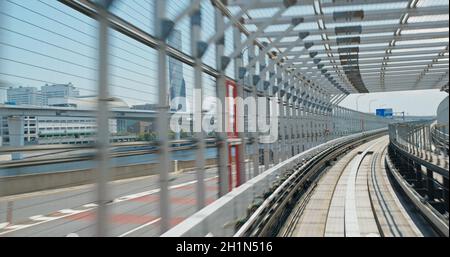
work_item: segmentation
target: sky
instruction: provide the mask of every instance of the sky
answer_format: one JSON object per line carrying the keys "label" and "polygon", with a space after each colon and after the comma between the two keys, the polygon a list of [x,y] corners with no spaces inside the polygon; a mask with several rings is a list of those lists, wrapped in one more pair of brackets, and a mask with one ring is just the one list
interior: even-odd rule
{"label": "sky", "polygon": [[[85,95],[91,95],[96,93],[97,37],[97,23],[91,19],[54,0],[0,0],[0,80],[14,86],[27,86],[40,87],[48,83],[73,83]],[[111,94],[124,100],[130,105],[156,102],[157,96],[156,51],[116,32],[111,32],[111,66]],[[411,115],[434,115],[439,104],[447,94],[436,90],[426,91],[382,93],[374,93],[361,96],[351,94],[340,105],[357,110],[356,99],[358,99],[358,110],[366,112],[374,112],[376,108],[393,108],[395,112],[405,112]],[[114,13],[152,34],[153,30],[153,20],[146,17],[153,17],[152,1],[144,0],[119,0],[113,8]],[[214,32],[214,21],[212,5],[203,4],[203,28],[202,39],[206,41]],[[188,19],[184,19],[175,27],[182,32],[183,46],[181,50],[189,54],[190,50],[190,35]],[[169,18],[174,18],[189,1],[167,0]],[[193,68],[183,64],[183,75],[186,81],[188,98],[192,97],[193,81]],[[214,79],[205,75],[204,80],[206,95],[215,95]],[[206,54],[204,61],[211,66],[215,65],[214,50],[212,46]],[[231,30],[227,30],[225,53],[232,52],[232,42]],[[5,101],[5,90],[0,89],[0,101]],[[232,75],[232,64],[226,74]]]}
{"label": "sky", "polygon": [[405,112],[405,115],[420,116],[432,116],[436,115],[437,109],[440,104],[448,94],[439,90],[419,90],[415,91],[401,91],[363,94],[353,94],[348,96],[342,101],[340,105],[348,108],[365,112],[375,113],[375,109],[392,108],[394,113],[397,112]]}
{"label": "sky", "polygon": [[[16,86],[29,86],[39,88],[47,83],[72,83],[75,87],[79,88],[82,95],[95,95],[97,83],[97,28],[97,22],[86,16],[54,0],[1,0],[0,17],[0,80],[7,85]],[[146,46],[115,31],[110,30],[110,92],[112,96],[121,98],[130,105],[150,103],[156,103],[158,93],[157,54],[156,50]],[[112,11],[147,32],[153,34],[153,20],[145,17],[153,17],[152,6],[153,1],[143,0],[124,1],[120,0],[113,6]],[[190,53],[189,34],[189,19],[184,19],[174,28],[182,32],[183,38],[183,46],[180,50]],[[183,1],[167,0],[168,17],[173,18],[190,2]],[[192,97],[194,76],[192,67],[183,64],[183,75],[188,89],[187,98]],[[210,5],[204,5],[205,13],[203,19],[205,29],[202,37],[209,37],[212,32],[212,19]],[[204,73],[204,95],[215,95],[215,84],[213,78]],[[215,64],[213,47],[206,53],[205,60],[210,65]],[[4,96],[4,90],[0,90],[0,97]]]}

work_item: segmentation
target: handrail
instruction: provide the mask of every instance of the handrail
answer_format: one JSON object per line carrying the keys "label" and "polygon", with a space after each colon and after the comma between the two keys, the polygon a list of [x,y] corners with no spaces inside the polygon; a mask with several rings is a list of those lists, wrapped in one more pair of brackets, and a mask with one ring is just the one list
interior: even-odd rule
{"label": "handrail", "polygon": [[[437,164],[448,168],[448,135],[438,129],[435,122],[411,122],[390,124],[389,127],[390,141],[400,148],[413,155],[426,161],[432,162],[437,159]],[[445,163],[441,164],[440,159],[444,159]]]}
{"label": "handrail", "polygon": [[449,135],[440,129],[443,126],[440,126],[436,124],[437,125],[432,126],[431,133],[432,140],[438,148],[439,148],[447,152],[447,156],[448,155],[449,147]]}
{"label": "handrail", "polygon": [[448,148],[447,144],[447,151],[442,151],[445,140],[443,133],[439,133],[434,122],[416,123],[407,123],[391,124],[389,127],[390,143],[388,153],[386,160],[386,166],[409,199],[429,222],[443,235],[448,236],[448,214],[449,202],[448,193],[449,191]]}
{"label": "handrail", "polygon": [[416,207],[419,211],[433,226],[439,233],[445,236],[449,236],[448,230],[449,226],[448,216],[446,217],[441,213],[435,209],[431,203],[427,201],[426,197],[424,197],[419,193],[415,190],[414,186],[407,182],[401,174],[399,169],[395,167],[392,157],[388,154],[386,157],[385,162],[386,169],[390,172],[395,181],[405,193],[409,199]]}

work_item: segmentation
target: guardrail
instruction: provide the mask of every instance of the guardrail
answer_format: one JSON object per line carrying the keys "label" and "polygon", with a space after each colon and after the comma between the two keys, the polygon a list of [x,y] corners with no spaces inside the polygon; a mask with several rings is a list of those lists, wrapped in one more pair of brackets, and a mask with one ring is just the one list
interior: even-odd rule
{"label": "guardrail", "polygon": [[324,153],[329,153],[331,149],[335,149],[341,147],[347,143],[381,133],[387,129],[380,129],[372,131],[356,134],[336,139],[315,147],[282,162],[250,180],[193,215],[161,236],[228,236],[239,235],[239,230],[245,230],[249,225],[247,221],[259,215],[264,207],[272,204],[273,197],[281,192],[287,192],[286,187],[293,186],[292,180],[298,178],[298,174],[294,170],[298,171],[307,164],[316,163]]}
{"label": "guardrail", "polygon": [[436,124],[432,126],[431,133],[431,137],[434,144],[435,144],[438,151],[441,151],[448,156],[449,154],[449,135],[444,131],[444,127]]}
{"label": "guardrail", "polygon": [[[48,153],[28,159],[0,161],[0,169],[4,169],[31,166],[47,164],[52,164],[79,161],[94,160],[96,157],[96,144],[87,144],[85,145],[59,145],[37,146],[13,147],[4,147],[0,149],[0,154],[19,153],[47,152]],[[124,157],[136,155],[155,154],[159,153],[158,141],[149,141],[147,142],[137,142],[119,143],[111,144],[109,151],[110,158]],[[174,140],[169,142],[169,152],[195,149],[198,146],[196,140],[192,139],[184,139],[182,140]],[[208,148],[216,147],[219,142],[217,138],[207,138],[204,145]],[[239,138],[238,140],[229,140],[229,145],[240,144]],[[64,156],[55,159],[55,154],[59,154],[64,152]],[[82,153],[79,151],[85,151]],[[50,156],[47,158],[44,156]]]}
{"label": "guardrail", "polygon": [[445,144],[445,138],[443,134],[436,131],[435,123],[432,121],[427,121],[425,122],[422,121],[418,122],[396,123],[389,125],[389,134],[391,143],[412,155],[423,160],[425,162],[429,162],[430,165],[439,166],[447,170],[449,166],[448,159],[448,151],[443,150],[442,144],[443,145],[447,144],[448,149],[448,142]]}
{"label": "guardrail", "polygon": [[[405,173],[397,168],[390,156],[388,155],[385,160],[385,165],[388,171],[389,171],[395,182],[401,189],[419,212],[425,217],[436,231],[440,234],[449,237],[448,203],[447,206],[447,215],[443,214],[436,209],[433,203],[428,201],[426,196],[417,189],[418,183],[412,183],[411,179],[405,179]],[[435,183],[434,181],[431,183]],[[448,189],[447,194],[448,196]]]}
{"label": "guardrail", "polygon": [[449,212],[449,184],[448,155],[443,152],[435,145],[433,137],[433,125],[431,122],[404,123],[394,124],[389,125],[390,142],[388,150],[388,157],[385,164],[397,183],[407,196],[420,212],[441,235],[448,236]]}

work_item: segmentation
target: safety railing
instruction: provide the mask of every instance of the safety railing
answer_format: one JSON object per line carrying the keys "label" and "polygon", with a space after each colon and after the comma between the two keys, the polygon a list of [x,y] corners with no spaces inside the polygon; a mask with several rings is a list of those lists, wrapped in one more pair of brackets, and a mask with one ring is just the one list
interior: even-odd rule
{"label": "safety railing", "polygon": [[[448,145],[448,135],[446,139],[444,134],[440,131],[436,130],[435,123],[432,121],[413,121],[415,122],[399,123],[394,123],[389,125],[389,131],[391,143],[404,150],[405,151],[434,165],[440,166],[444,168],[448,168],[448,151],[445,150],[445,146]],[[447,145],[445,142],[447,139]]]}
{"label": "safety railing", "polygon": [[442,151],[443,153],[444,154],[448,155],[449,153],[449,144],[448,125],[447,128],[447,132],[445,129],[446,127],[441,125],[436,124],[432,126],[431,133],[432,140],[434,143],[437,149],[437,151]]}
{"label": "safety railing", "polygon": [[415,122],[390,124],[389,129],[390,143],[386,160],[386,166],[396,182],[419,211],[433,226],[442,235],[448,236],[449,220],[449,182],[448,159],[448,152],[442,150],[440,143],[445,139],[442,134],[437,133],[433,121]]}

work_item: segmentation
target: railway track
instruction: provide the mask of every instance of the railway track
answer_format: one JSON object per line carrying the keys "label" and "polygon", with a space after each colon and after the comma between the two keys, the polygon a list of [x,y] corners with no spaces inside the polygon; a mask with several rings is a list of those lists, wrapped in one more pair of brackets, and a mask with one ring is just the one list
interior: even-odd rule
{"label": "railway track", "polygon": [[369,136],[340,143],[321,152],[309,160],[305,160],[288,172],[288,178],[273,192],[269,196],[264,198],[265,200],[237,231],[234,236],[274,236],[279,235],[280,231],[283,231],[292,213],[301,212],[302,208],[298,208],[298,204],[306,201],[309,197],[320,178],[328,168],[332,162],[347,152],[360,145],[381,136],[383,132]]}
{"label": "railway track", "polygon": [[435,235],[432,231],[428,229],[422,218],[417,215],[410,215],[407,209],[398,197],[390,183],[388,176],[384,167],[385,154],[388,143],[387,137],[365,143],[349,152],[333,164],[326,172],[308,196],[298,202],[298,207],[286,221],[285,225],[280,231],[279,236],[306,237],[418,237]]}

